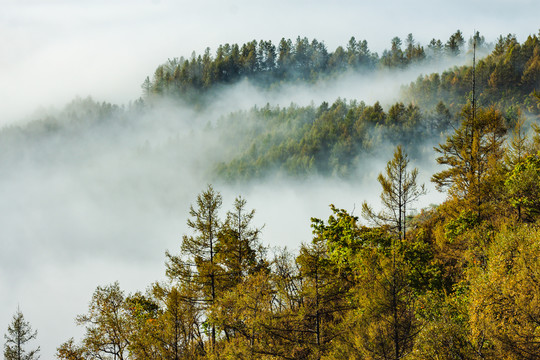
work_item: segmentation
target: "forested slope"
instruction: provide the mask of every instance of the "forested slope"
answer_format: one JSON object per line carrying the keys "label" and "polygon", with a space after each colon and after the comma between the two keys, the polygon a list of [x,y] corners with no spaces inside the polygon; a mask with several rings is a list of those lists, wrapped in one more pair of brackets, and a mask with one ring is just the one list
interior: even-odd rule
{"label": "forested slope", "polygon": [[[458,124],[460,111],[472,98],[472,66],[468,65],[420,77],[402,90],[402,101],[391,104],[367,104],[360,99],[339,99],[330,104],[326,102],[306,106],[269,104],[235,111],[218,119],[205,116],[193,116],[211,125],[205,130],[223,146],[219,156],[207,163],[207,172],[215,178],[230,181],[257,179],[277,173],[283,176],[303,177],[313,175],[348,177],[355,174],[358,160],[372,155],[378,148],[388,145],[403,144],[413,156],[423,146],[438,142],[444,134]],[[174,59],[158,67],[152,81],[144,81],[142,99],[126,108],[104,103],[76,100],[62,111],[24,126],[14,126],[0,133],[8,153],[32,137],[30,148],[51,136],[77,135],[85,139],[88,128],[110,126],[117,129],[129,123],[133,129],[140,125],[140,114],[151,112],[162,99],[181,99],[190,103],[195,110],[201,113],[212,105],[212,94],[243,79],[266,88],[278,87],[285,83],[308,83],[336,76],[346,71],[376,72],[386,68],[404,68],[411,65],[447,60],[465,53],[470,57],[471,41],[476,41],[480,50],[490,49],[478,33],[469,40],[468,51],[462,33],[458,30],[445,44],[435,39],[425,48],[416,42],[411,34],[403,47],[399,38],[392,39],[392,47],[380,57],[369,50],[365,41],[350,40],[346,48],[340,47],[329,53],[322,42],[299,37],[296,41],[282,40],[277,48],[268,40],[241,45],[221,45],[213,57],[208,51],[202,56],[193,56],[189,59]],[[540,110],[533,96],[540,83],[540,46],[538,36],[533,34],[521,45],[513,36],[499,37],[492,53],[476,62],[476,102],[482,106],[494,106],[503,114],[507,128],[512,128],[520,116],[529,114],[536,115]],[[169,139],[167,149],[174,152],[174,139]],[[21,152],[28,152],[28,146],[21,146]],[[181,127],[180,120],[173,128]],[[153,142],[150,134],[146,140]],[[146,147],[143,140],[139,147]]]}
{"label": "forested slope", "polygon": [[[476,100],[472,105],[472,66],[465,66],[421,77],[403,89],[403,100],[392,104],[367,104],[360,99],[339,100],[306,106],[272,104],[234,111],[218,118],[205,112],[214,92],[245,78],[268,90],[288,82],[311,83],[349,71],[378,71],[382,68],[401,68],[466,52],[463,36],[458,30],[445,44],[434,39],[425,50],[410,35],[403,50],[400,38],[392,39],[392,48],[379,56],[354,39],[330,53],[319,40],[282,40],[277,48],[269,41],[220,46],[214,58],[207,50],[203,56],[170,60],[143,83],[143,97],[127,107],[78,99],[58,112],[27,123],[3,128],[0,134],[0,165],[7,170],[27,161],[46,166],[79,162],[78,171],[93,163],[106,162],[105,169],[131,166],[125,178],[136,184],[130,197],[138,197],[137,177],[154,177],[161,164],[175,174],[181,161],[194,161],[186,176],[199,180],[190,170],[199,171],[209,178],[242,183],[278,175],[305,178],[316,175],[352,180],[361,158],[375,155],[381,147],[396,148],[393,158],[380,167],[381,212],[365,202],[362,207],[363,221],[352,212],[332,206],[328,220],[312,218],[313,239],[294,252],[266,248],[262,242],[262,229],[253,226],[255,213],[240,196],[224,214],[222,195],[211,186],[202,190],[189,210],[188,229],[175,248],[165,252],[166,280],[148,285],[147,290],[126,294],[117,282],[96,288],[87,310],[75,320],[85,330],[81,340],[69,339],[58,348],[59,359],[539,359],[540,247],[540,129],[537,125],[540,47],[536,34],[520,45],[513,36],[500,37],[492,53],[477,63]],[[412,213],[413,203],[426,192],[408,162],[425,143],[439,143],[430,154],[441,165],[431,178],[436,187],[449,195],[445,203]],[[171,99],[193,104],[180,115],[177,107],[159,108]],[[479,48],[485,44],[479,34],[474,35]],[[525,119],[534,125],[527,133]]]}
{"label": "forested slope", "polygon": [[[530,35],[521,45],[512,34],[505,36],[500,36],[491,54],[478,61],[475,72],[475,83],[478,103],[483,106],[494,105],[503,110],[510,108],[519,108],[537,115],[540,111],[532,93],[539,90],[540,68],[540,43],[537,35]],[[440,74],[436,73],[423,76],[409,86],[404,92],[406,99],[414,102],[423,107],[436,104],[443,98],[451,110],[455,111],[465,104],[466,100],[471,98],[473,75],[472,66],[463,66],[458,68],[450,69]]]}
{"label": "forested slope", "polygon": [[[381,57],[369,49],[367,41],[351,37],[346,46],[338,46],[333,52],[329,51],[324,43],[318,40],[299,37],[294,41],[283,38],[277,46],[269,40],[252,41],[243,45],[235,44],[220,45],[213,56],[208,47],[202,55],[192,54],[190,58],[181,57],[170,59],[164,64],[158,66],[151,80],[148,76],[142,85],[144,96],[168,94],[198,103],[204,103],[207,98],[200,96],[206,94],[211,90],[246,79],[262,87],[274,87],[283,83],[306,82],[311,83],[349,71],[369,72],[382,69],[403,69],[409,66],[447,60],[451,61],[466,50],[465,40],[461,31],[457,30],[446,43],[433,39],[426,48],[417,42],[412,34],[408,35],[404,43],[398,36],[391,39],[391,48],[382,52]],[[469,48],[475,40],[480,50],[484,52],[490,48],[478,31],[469,41]]]}
{"label": "forested slope", "polygon": [[86,332],[80,343],[70,340],[58,347],[59,359],[89,359],[109,354],[126,359],[252,359],[454,359],[533,359],[540,356],[538,325],[540,290],[536,277],[540,268],[539,252],[540,193],[537,186],[540,179],[540,128],[532,140],[517,133],[505,146],[506,132],[503,115],[495,109],[464,109],[460,126],[435,148],[441,168],[431,179],[442,190],[448,190],[449,198],[439,206],[426,209],[413,217],[410,213],[411,205],[424,194],[423,186],[417,182],[417,169],[410,169],[408,155],[399,146],[380,175],[382,210],[377,212],[364,202],[362,213],[368,226],[348,211],[331,206],[332,214],[327,220],[312,218],[313,240],[302,245],[297,253],[280,250],[271,252],[260,243],[261,230],[253,226],[255,212],[248,207],[245,199],[238,197],[225,215],[220,211],[223,204],[221,194],[209,186],[198,195],[190,210],[189,227],[177,249],[166,252],[166,281],[154,284],[145,291],[126,295],[117,283],[97,288],[86,313],[76,319]]}

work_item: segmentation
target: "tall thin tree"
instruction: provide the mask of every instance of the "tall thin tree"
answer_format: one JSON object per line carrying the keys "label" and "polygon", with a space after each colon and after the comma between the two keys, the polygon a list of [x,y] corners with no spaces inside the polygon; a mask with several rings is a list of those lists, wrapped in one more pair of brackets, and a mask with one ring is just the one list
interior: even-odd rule
{"label": "tall thin tree", "polygon": [[30,350],[25,349],[26,344],[37,337],[37,330],[33,331],[29,322],[25,321],[24,316],[18,307],[16,314],[13,317],[12,321],[8,326],[7,334],[4,334],[5,341],[4,348],[4,356],[5,360],[30,360],[39,359],[39,354],[40,349],[39,345],[36,349]]}
{"label": "tall thin tree", "polygon": [[365,201],[362,206],[362,213],[365,218],[372,221],[379,226],[386,224],[396,233],[401,240],[405,239],[406,235],[406,227],[407,211],[410,205],[426,192],[424,185],[418,185],[417,182],[418,171],[415,167],[410,173],[407,169],[409,162],[408,155],[404,153],[401,145],[398,145],[394,153],[393,159],[388,162],[386,168],[386,176],[380,173],[377,179],[382,187],[381,199],[384,209],[377,214]]}

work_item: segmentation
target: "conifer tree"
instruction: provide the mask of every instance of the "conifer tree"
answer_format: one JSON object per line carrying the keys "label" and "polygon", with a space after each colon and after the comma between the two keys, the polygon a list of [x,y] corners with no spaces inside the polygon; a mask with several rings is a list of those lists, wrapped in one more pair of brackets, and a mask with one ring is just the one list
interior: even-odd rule
{"label": "conifer tree", "polygon": [[[193,297],[188,301],[199,303],[205,309],[213,305],[217,299],[219,288],[222,284],[223,270],[217,263],[217,247],[218,236],[222,226],[218,212],[222,204],[222,196],[214,190],[212,186],[208,184],[208,188],[197,197],[197,208],[191,206],[190,211],[191,219],[188,219],[187,224],[195,232],[192,236],[184,235],[181,248],[183,254],[187,255],[187,259],[181,256],[175,256],[168,253],[167,275],[171,278],[176,278],[182,283],[190,284]],[[216,338],[216,327],[211,325],[211,347],[215,348]]]}
{"label": "conifer tree", "polygon": [[234,210],[229,212],[218,236],[217,249],[217,261],[224,269],[232,285],[238,284],[246,277],[264,266],[262,256],[265,250],[261,245],[259,241],[260,228],[252,228],[251,224],[255,214],[255,210],[250,211],[246,210],[246,200],[241,197],[237,197],[234,202]]}
{"label": "conifer tree", "polygon": [[9,324],[7,332],[4,336],[6,341],[4,345],[4,360],[30,360],[39,359],[39,354],[40,349],[39,345],[36,349],[30,350],[26,350],[25,345],[30,341],[37,337],[37,330],[33,331],[29,322],[25,321],[22,313],[18,307],[16,314],[13,317],[13,321]]}
{"label": "conifer tree", "polygon": [[397,146],[394,155],[393,159],[388,162],[386,168],[386,176],[380,173],[377,180],[381,184],[382,188],[381,198],[384,210],[376,214],[365,201],[362,206],[362,212],[364,217],[374,222],[379,226],[386,224],[390,225],[393,230],[401,240],[406,238],[406,227],[407,211],[411,203],[417,200],[421,195],[425,194],[425,189],[423,184],[419,186],[417,182],[418,169],[414,168],[411,172],[406,171],[409,162],[408,155],[404,153],[401,146]]}
{"label": "conifer tree", "polygon": [[506,166],[513,167],[523,160],[526,156],[532,153],[532,146],[529,142],[527,135],[523,129],[524,125],[524,117],[519,116],[513,129],[511,141],[506,150],[505,159]]}
{"label": "conifer tree", "polygon": [[500,168],[499,162],[503,156],[503,144],[506,132],[506,128],[501,113],[493,109],[487,109],[480,108],[476,111],[471,108],[467,107],[462,112],[463,120],[460,127],[451,135],[447,138],[445,143],[434,148],[441,156],[436,159],[439,164],[449,167],[433,175],[431,179],[439,191],[448,188],[451,196],[455,199],[461,201],[479,214],[481,208],[488,200],[496,198],[493,192],[497,187],[493,185],[498,178],[497,173]]}

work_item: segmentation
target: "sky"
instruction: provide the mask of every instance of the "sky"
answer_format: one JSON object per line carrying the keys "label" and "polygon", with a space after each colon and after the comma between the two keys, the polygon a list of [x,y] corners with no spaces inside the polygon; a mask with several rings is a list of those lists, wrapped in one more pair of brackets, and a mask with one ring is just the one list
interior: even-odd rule
{"label": "sky", "polygon": [[[324,41],[330,51],[346,43],[351,36],[367,40],[371,50],[381,54],[395,35],[403,39],[411,32],[423,46],[433,38],[444,41],[459,28],[467,39],[476,29],[491,43],[501,34],[514,33],[520,42],[539,30],[540,2],[532,0],[496,1],[255,1],[177,1],[155,0],[103,1],[99,0],[53,1],[0,0],[0,127],[32,119],[53,107],[59,109],[74,98],[90,96],[99,101],[126,104],[140,97],[142,81],[169,58],[201,53],[209,46],[213,53],[219,44],[265,39],[277,43],[282,38],[308,37]],[[144,290],[152,282],[164,278],[164,251],[178,249],[181,235],[187,231],[185,224],[189,207],[206,182],[202,175],[190,176],[198,166],[195,160],[178,174],[169,172],[166,162],[140,167],[140,163],[122,155],[108,159],[106,151],[96,147],[94,155],[86,161],[55,165],[22,162],[9,169],[0,169],[0,239],[3,248],[0,260],[0,333],[4,332],[18,305],[37,331],[43,359],[52,359],[57,346],[72,336],[79,337],[82,330],[74,325],[74,316],[84,313],[95,287],[118,281],[126,291]],[[239,188],[223,186],[224,208],[230,208],[235,196],[242,194],[257,211],[257,225],[265,224],[262,241],[268,245],[296,247],[310,239],[309,217],[328,217],[330,202],[349,210],[359,209],[362,201],[377,202],[376,175],[391,152],[386,149],[359,177],[359,184],[314,179],[308,183],[265,182]],[[231,100],[239,107],[266,100],[286,106],[295,95],[299,102],[334,100],[338,95],[368,101],[395,94],[401,82],[411,81],[419,74],[413,73],[389,80],[348,78],[320,89],[295,88],[268,99],[241,84],[218,102],[224,109]],[[181,109],[152,116],[182,118],[182,125],[195,115]],[[445,197],[431,189],[431,197],[423,201],[422,207]],[[427,183],[434,164],[423,164],[422,180]],[[140,141],[141,132],[124,134],[126,143]],[[162,135],[157,128],[143,128],[149,137]],[[193,146],[202,145],[192,139],[186,143]]]}
{"label": "sky", "polygon": [[201,54],[207,46],[214,51],[219,44],[244,42],[263,39],[278,42],[282,37],[295,39],[299,35],[324,41],[330,50],[345,44],[351,36],[367,40],[370,48],[380,54],[394,36],[404,38],[411,32],[421,44],[427,44],[433,37],[444,41],[459,28],[468,38],[477,29],[491,42],[501,34],[514,33],[521,42],[529,35],[538,32],[537,16],[540,5],[536,0],[494,1],[350,1],[221,1],[217,0],[185,1],[160,0],[72,1],[1,0],[2,10],[0,14],[0,96],[3,100],[0,104],[0,124],[14,121],[38,107],[61,106],[77,95],[84,97],[90,95],[99,100],[117,103],[126,103],[140,96],[140,86],[146,76],[151,75],[157,66],[170,58],[182,56],[189,57],[193,50]]}

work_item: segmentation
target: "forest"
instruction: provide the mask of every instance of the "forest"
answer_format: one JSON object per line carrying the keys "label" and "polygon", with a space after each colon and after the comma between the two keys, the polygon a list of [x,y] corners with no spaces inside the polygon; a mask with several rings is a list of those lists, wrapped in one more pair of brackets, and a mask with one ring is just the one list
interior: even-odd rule
{"label": "forest", "polygon": [[302,245],[297,254],[282,250],[271,252],[260,243],[260,229],[251,225],[255,214],[244,198],[238,197],[223,217],[221,194],[210,185],[198,195],[187,220],[191,232],[184,235],[178,249],[166,253],[166,281],[153,284],[145,291],[126,295],[117,283],[99,287],[94,292],[88,310],[76,320],[86,331],[80,344],[71,339],[58,348],[59,359],[84,359],[113,357],[119,359],[433,359],[533,359],[540,356],[538,341],[539,261],[540,175],[540,127],[535,127],[535,138],[528,138],[518,127],[508,141],[503,115],[495,109],[464,108],[460,126],[435,148],[438,163],[447,167],[432,175],[432,181],[450,195],[444,203],[411,216],[406,210],[425,193],[423,184],[417,182],[418,170],[410,168],[408,156],[399,145],[378,178],[381,188],[382,211],[376,212],[367,202],[362,205],[362,215],[370,225],[363,225],[357,216],[330,205],[333,213],[327,220],[312,218],[313,241]]}
{"label": "forest", "polygon": [[[170,59],[156,69],[152,80],[148,76],[142,85],[144,95],[161,94],[170,94],[198,102],[205,101],[202,96],[213,88],[237,82],[245,77],[264,87],[276,87],[282,83],[299,82],[312,82],[351,70],[365,72],[386,68],[403,68],[417,64],[440,61],[444,57],[457,57],[465,48],[465,40],[461,31],[457,30],[444,44],[441,40],[432,39],[426,49],[415,41],[413,34],[409,34],[404,43],[398,36],[391,39],[391,49],[383,51],[381,56],[371,51],[366,40],[357,40],[353,35],[345,46],[338,46],[333,53],[329,51],[323,41],[298,37],[294,40],[282,38],[277,46],[268,40],[253,41],[243,44],[225,44],[218,47],[216,55],[212,56],[208,47],[202,56],[193,53],[189,59],[183,57]],[[480,52],[489,50],[484,38],[477,32],[469,41],[469,47],[476,43]]]}
{"label": "forest", "polygon": [[[126,107],[78,98],[58,113],[20,125],[7,126],[0,131],[0,163],[5,164],[46,159],[59,147],[58,164],[76,161],[104,130],[112,140],[98,152],[114,151],[127,131],[148,126],[145,114],[150,114],[164,100],[191,104],[193,114],[202,113],[218,90],[245,79],[265,89],[277,89],[289,83],[313,83],[351,72],[369,72],[402,69],[454,57],[486,52],[477,62],[422,76],[401,88],[401,100],[390,105],[346,98],[310,106],[274,105],[237,110],[191,129],[190,137],[211,139],[217,154],[200,169],[215,183],[246,183],[274,177],[305,179],[316,176],[354,180],[362,159],[375,156],[382,147],[392,147],[393,153],[378,170],[380,205],[363,202],[359,214],[329,204],[332,214],[327,218],[311,218],[312,239],[294,251],[263,245],[263,228],[255,226],[256,211],[242,195],[226,205],[217,186],[208,185],[193,196],[186,228],[176,248],[165,251],[165,279],[151,284],[144,290],[127,293],[114,280],[95,289],[87,307],[74,321],[84,331],[81,339],[69,338],[57,348],[57,359],[394,359],[540,359],[540,125],[540,33],[519,44],[513,35],[501,36],[492,47],[478,32],[467,43],[459,30],[444,43],[434,38],[425,49],[410,34],[403,44],[396,36],[381,56],[368,50],[367,42],[354,39],[330,53],[323,42],[298,37],[295,42],[283,38],[277,46],[268,41],[221,45],[216,52],[169,60],[143,81],[141,98]],[[438,190],[447,194],[445,202],[413,212],[414,204],[427,193],[410,159],[435,158],[439,168],[430,178]],[[162,146],[145,145],[143,136],[130,146],[125,158],[140,157],[151,163],[165,154],[177,162],[183,139],[165,137]],[[21,359],[22,346],[37,336],[18,310],[5,336],[4,358]],[[39,348],[25,352],[28,359],[36,358]],[[67,147],[62,140],[67,138],[73,147]]]}

